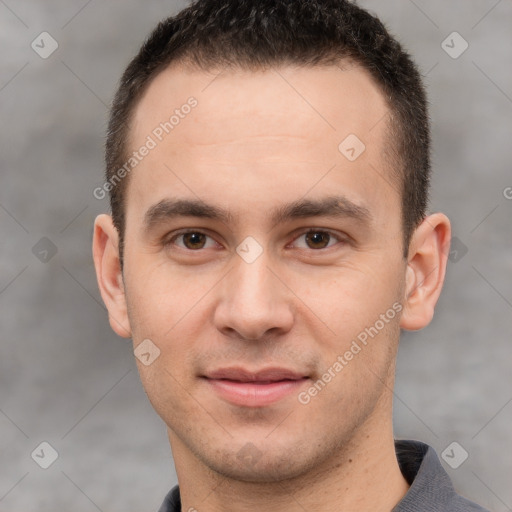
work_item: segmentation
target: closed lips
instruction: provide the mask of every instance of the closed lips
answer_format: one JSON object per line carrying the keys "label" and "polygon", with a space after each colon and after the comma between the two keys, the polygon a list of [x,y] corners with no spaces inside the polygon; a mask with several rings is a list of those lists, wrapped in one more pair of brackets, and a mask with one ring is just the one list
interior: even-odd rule
{"label": "closed lips", "polygon": [[220,380],[226,380],[245,383],[264,384],[288,380],[297,381],[308,377],[305,375],[288,369],[280,368],[269,368],[253,372],[240,368],[226,368],[208,372],[204,377],[209,379]]}

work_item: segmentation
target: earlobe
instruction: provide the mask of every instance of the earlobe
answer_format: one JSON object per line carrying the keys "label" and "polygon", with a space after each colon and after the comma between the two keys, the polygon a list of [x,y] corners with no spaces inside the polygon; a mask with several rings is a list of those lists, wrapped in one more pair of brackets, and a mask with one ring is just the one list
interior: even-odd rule
{"label": "earlobe", "polygon": [[429,324],[433,318],[435,306],[439,298],[444,281],[451,235],[451,229],[449,220],[444,214],[436,213],[425,218],[421,224],[416,228],[411,239],[406,275],[406,280],[404,303],[404,307],[400,323],[400,327],[406,330],[420,330]]}
{"label": "earlobe", "polygon": [[102,214],[95,219],[93,239],[93,256],[98,284],[102,298],[107,308],[111,327],[119,336],[127,338],[131,337],[131,331],[129,323],[123,279],[120,265],[118,245],[118,233],[113,223],[110,215]]}

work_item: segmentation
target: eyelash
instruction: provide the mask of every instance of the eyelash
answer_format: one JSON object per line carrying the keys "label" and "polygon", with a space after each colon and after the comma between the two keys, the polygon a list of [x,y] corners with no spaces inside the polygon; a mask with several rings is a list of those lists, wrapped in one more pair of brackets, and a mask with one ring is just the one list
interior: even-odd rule
{"label": "eyelash", "polygon": [[[294,241],[301,237],[310,233],[318,233],[327,234],[331,237],[337,239],[339,243],[347,243],[348,241],[346,237],[343,238],[332,231],[318,228],[308,228],[297,235],[293,241]],[[171,238],[164,240],[163,245],[167,247],[174,245],[174,241],[181,236],[194,233],[197,234],[202,234],[211,239],[214,238],[203,231],[194,229],[187,229],[175,233]],[[320,252],[331,248],[335,245],[319,249],[303,248],[299,248],[302,250],[308,250],[316,252]],[[191,253],[200,252],[205,249],[203,248],[195,250],[181,247],[178,248]]]}

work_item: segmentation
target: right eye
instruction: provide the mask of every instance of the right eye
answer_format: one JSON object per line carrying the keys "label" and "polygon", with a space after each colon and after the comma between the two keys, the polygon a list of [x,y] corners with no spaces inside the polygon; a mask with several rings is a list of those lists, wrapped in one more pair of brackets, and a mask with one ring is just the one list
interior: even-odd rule
{"label": "right eye", "polygon": [[[181,249],[185,250],[196,251],[215,246],[216,242],[211,237],[200,231],[196,230],[191,230],[189,229],[176,233],[170,238],[163,243],[167,247],[175,245]],[[207,245],[207,239],[211,240],[213,244]],[[175,243],[176,240],[181,240],[182,244]]]}

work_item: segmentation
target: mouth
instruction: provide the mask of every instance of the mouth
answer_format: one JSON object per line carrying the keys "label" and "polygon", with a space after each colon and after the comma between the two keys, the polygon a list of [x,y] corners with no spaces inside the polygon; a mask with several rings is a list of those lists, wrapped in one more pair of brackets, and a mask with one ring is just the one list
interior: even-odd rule
{"label": "mouth", "polygon": [[235,405],[249,407],[263,407],[279,401],[294,393],[298,393],[300,388],[304,386],[309,379],[307,375],[291,370],[283,368],[269,368],[253,372],[240,368],[225,368],[210,372],[206,375],[201,376],[214,393],[224,400]]}

